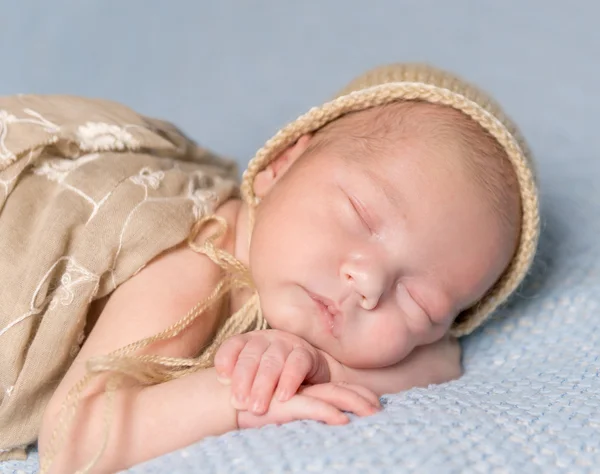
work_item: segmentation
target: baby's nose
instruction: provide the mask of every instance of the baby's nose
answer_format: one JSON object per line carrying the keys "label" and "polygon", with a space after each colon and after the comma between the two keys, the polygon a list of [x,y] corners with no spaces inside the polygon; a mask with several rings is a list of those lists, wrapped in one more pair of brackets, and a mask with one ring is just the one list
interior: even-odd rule
{"label": "baby's nose", "polygon": [[373,310],[378,304],[381,297],[385,290],[385,276],[383,270],[374,265],[368,266],[355,264],[353,265],[345,265],[342,271],[345,280],[359,296],[359,302],[360,306],[367,310]]}

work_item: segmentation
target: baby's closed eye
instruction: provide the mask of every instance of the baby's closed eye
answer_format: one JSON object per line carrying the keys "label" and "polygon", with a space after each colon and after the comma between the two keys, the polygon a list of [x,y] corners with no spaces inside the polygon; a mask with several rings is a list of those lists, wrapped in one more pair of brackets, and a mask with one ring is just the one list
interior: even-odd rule
{"label": "baby's closed eye", "polygon": [[360,200],[354,197],[349,195],[348,198],[351,205],[353,209],[353,212],[359,222],[370,234],[374,234],[374,227],[373,220]]}
{"label": "baby's closed eye", "polygon": [[423,307],[419,300],[418,302],[411,292],[407,289],[406,285],[400,282],[396,286],[396,297],[399,306],[409,319],[418,323],[418,325],[423,325],[427,322],[430,326],[433,322],[427,311]]}

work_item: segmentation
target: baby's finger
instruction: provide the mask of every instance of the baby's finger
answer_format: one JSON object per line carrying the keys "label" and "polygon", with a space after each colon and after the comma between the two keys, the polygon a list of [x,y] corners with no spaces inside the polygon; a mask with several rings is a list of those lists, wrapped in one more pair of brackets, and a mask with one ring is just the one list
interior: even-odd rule
{"label": "baby's finger", "polygon": [[242,334],[228,339],[223,342],[217,351],[214,361],[214,365],[216,370],[218,379],[223,383],[229,384],[237,361],[240,353],[245,346],[248,340],[247,334]]}
{"label": "baby's finger", "polygon": [[304,348],[296,346],[288,356],[280,376],[276,395],[278,400],[283,402],[288,400],[294,395],[305,380],[307,376],[311,371],[313,362],[311,354]]}
{"label": "baby's finger", "polygon": [[363,397],[368,400],[371,404],[377,408],[381,408],[381,403],[379,397],[371,390],[361,385],[352,384],[348,384],[344,382],[338,382],[338,385],[340,385],[356,392]]}
{"label": "baby's finger", "polygon": [[266,338],[258,337],[250,338],[239,354],[237,360],[232,376],[232,405],[238,410],[247,410],[250,392],[263,354],[269,346],[269,342]]}
{"label": "baby's finger", "polygon": [[292,408],[292,418],[295,420],[308,420],[320,421],[329,425],[340,425],[347,424],[349,420],[348,416],[335,406],[321,399],[303,395],[297,395],[285,403],[286,409]]}
{"label": "baby's finger", "polygon": [[254,414],[259,415],[264,414],[268,408],[282,371],[290,349],[285,345],[273,340],[269,346],[263,354],[252,386],[250,398],[249,408]]}
{"label": "baby's finger", "polygon": [[317,398],[326,402],[334,406],[340,410],[351,412],[359,416],[367,416],[372,415],[378,411],[378,408],[369,401],[354,390],[345,385],[329,383],[309,386],[301,390],[302,394]]}

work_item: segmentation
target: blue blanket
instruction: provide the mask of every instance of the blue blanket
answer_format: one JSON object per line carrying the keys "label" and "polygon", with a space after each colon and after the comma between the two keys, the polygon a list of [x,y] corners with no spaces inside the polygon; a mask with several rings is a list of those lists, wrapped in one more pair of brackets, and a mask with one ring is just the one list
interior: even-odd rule
{"label": "blue blanket", "polygon": [[[130,470],[137,474],[166,473],[278,473],[337,472],[414,473],[511,472],[517,473],[600,472],[600,188],[600,134],[598,130],[600,69],[597,64],[600,40],[596,23],[600,8],[597,3],[581,1],[578,8],[565,9],[563,2],[547,0],[491,2],[462,1],[377,2],[378,8],[359,1],[295,2],[210,2],[180,2],[178,11],[162,2],[146,1],[81,3],[61,0],[32,7],[13,1],[0,18],[0,47],[8,46],[3,58],[3,74],[0,78],[0,93],[33,92],[62,92],[101,96],[125,102],[138,110],[177,122],[205,145],[240,158],[241,166],[277,127],[327,97],[347,79],[373,65],[396,60],[426,60],[462,73],[493,92],[523,127],[537,158],[542,192],[543,232],[538,260],[522,289],[491,323],[463,341],[465,376],[456,382],[384,397],[385,411],[342,427],[329,427],[310,421],[227,434],[203,441]],[[38,470],[35,452],[28,461],[0,463],[1,473],[30,473]]]}

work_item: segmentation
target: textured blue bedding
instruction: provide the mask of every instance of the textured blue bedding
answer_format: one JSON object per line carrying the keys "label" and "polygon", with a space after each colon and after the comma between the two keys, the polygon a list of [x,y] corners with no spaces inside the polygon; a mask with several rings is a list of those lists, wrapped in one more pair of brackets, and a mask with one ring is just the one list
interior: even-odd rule
{"label": "textured blue bedding", "polygon": [[[529,279],[511,303],[500,311],[494,321],[463,341],[465,377],[449,384],[385,396],[385,411],[342,427],[328,427],[310,421],[233,433],[203,441],[130,470],[133,474],[206,472],[239,473],[373,472],[378,473],[512,472],[517,473],[600,472],[600,188],[600,136],[598,132],[600,68],[597,61],[600,39],[596,23],[600,8],[593,0],[576,2],[567,9],[563,1],[509,0],[499,3],[472,1],[379,1],[376,10],[359,1],[290,2],[178,1],[82,2],[59,0],[52,2],[4,2],[0,19],[0,51],[2,55],[0,94],[23,92],[57,92],[105,97],[123,102],[142,112],[174,121],[204,145],[237,158],[242,168],[253,153],[279,126],[331,95],[349,78],[369,67],[389,61],[426,60],[466,76],[492,92],[521,126],[536,155],[542,189],[543,230],[540,253]],[[35,451],[27,461],[0,463],[1,473],[33,473],[38,469]]]}

